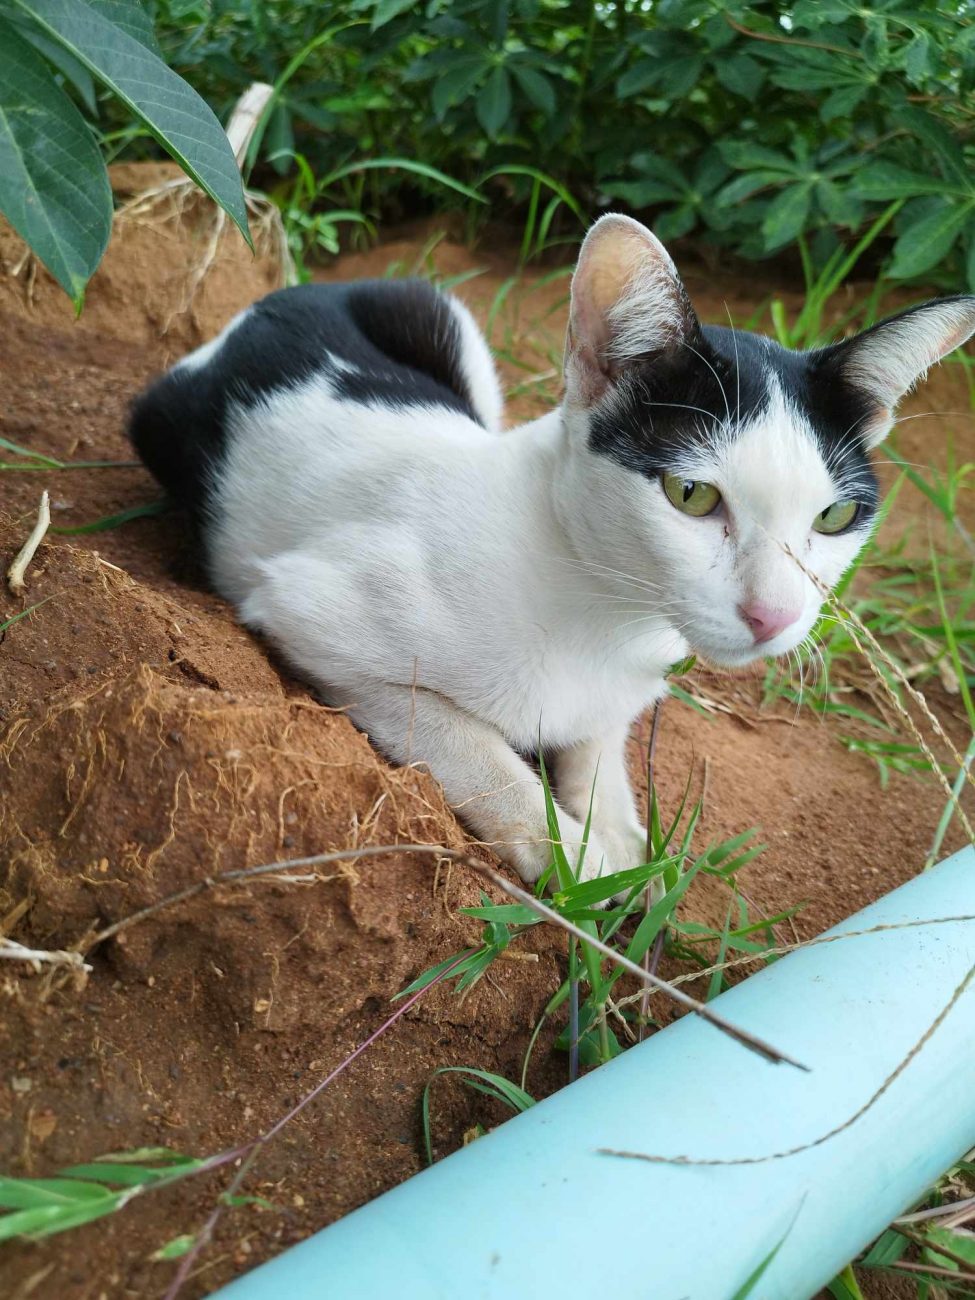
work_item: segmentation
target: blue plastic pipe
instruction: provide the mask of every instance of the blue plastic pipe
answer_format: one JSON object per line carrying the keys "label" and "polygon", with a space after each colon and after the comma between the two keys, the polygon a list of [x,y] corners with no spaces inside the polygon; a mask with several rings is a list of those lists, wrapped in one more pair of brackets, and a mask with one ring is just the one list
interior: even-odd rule
{"label": "blue plastic pipe", "polygon": [[[975,922],[968,920],[890,930],[798,950],[720,997],[723,1014],[811,1066],[811,1073],[767,1062],[691,1014],[611,1062],[227,1287],[224,1300],[542,1300],[611,1295],[622,1300],[732,1300],[744,1287],[752,1300],[803,1300],[812,1296],[975,1143],[975,978],[915,1058],[866,1112],[834,1137],[807,1147],[852,1117],[895,1071],[975,965]],[[829,932],[975,914],[975,852],[967,848]],[[600,1154],[601,1147],[698,1160],[761,1160],[733,1166],[658,1164]],[[798,1155],[775,1156],[805,1145]]]}

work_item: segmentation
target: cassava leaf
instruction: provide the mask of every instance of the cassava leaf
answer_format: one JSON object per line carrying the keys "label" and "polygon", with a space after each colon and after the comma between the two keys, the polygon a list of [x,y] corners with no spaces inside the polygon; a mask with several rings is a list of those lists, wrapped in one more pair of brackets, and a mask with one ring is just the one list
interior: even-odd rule
{"label": "cassava leaf", "polygon": [[[92,4],[85,0],[13,0],[23,12],[89,70],[91,74],[118,95],[155,138],[205,192],[227,212],[250,244],[241,175],[225,132],[205,101],[145,44],[117,21],[119,0],[106,7],[105,0]],[[130,15],[137,6],[121,6]]]}

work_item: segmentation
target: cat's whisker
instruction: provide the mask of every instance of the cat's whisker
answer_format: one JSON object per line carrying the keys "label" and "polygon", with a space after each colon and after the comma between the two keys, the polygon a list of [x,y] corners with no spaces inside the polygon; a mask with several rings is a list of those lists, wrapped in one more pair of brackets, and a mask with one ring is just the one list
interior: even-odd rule
{"label": "cat's whisker", "polygon": [[683,346],[689,351],[698,357],[707,367],[711,372],[715,379],[719,387],[725,407],[728,427],[733,423],[729,404],[726,391],[723,383],[717,372],[705,356],[685,340]]}
{"label": "cat's whisker", "polygon": [[740,363],[737,340],[737,336],[730,310],[725,302],[725,307],[731,329],[734,348],[736,372],[736,418],[741,421],[740,388]]}

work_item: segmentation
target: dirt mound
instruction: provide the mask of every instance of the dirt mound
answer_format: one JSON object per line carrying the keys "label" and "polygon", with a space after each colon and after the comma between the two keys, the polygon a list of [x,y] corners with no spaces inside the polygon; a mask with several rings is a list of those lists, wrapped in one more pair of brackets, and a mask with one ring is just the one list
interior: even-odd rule
{"label": "dirt mound", "polygon": [[[28,574],[28,604],[45,602],[0,638],[0,932],[37,946],[63,947],[221,870],[364,844],[421,840],[461,846],[466,837],[425,773],[390,769],[343,717],[319,705],[203,586],[179,516],[163,515],[70,540],[49,534]],[[405,854],[216,888],[157,913],[94,949],[87,979],[0,969],[0,1169],[39,1174],[110,1151],[160,1144],[201,1156],[233,1147],[266,1128],[389,1016],[389,999],[414,976],[475,938],[478,927],[457,912],[480,895],[469,874]],[[843,748],[820,719],[763,712],[759,679],[721,685],[722,708],[711,716],[668,704],[658,766],[664,810],[675,810],[690,772],[704,800],[703,838],[719,839],[759,824],[768,847],[745,881],[757,915],[807,903],[793,924],[811,935],[909,877],[922,861],[943,801],[936,785],[894,773],[883,797],[871,762]],[[499,961],[467,996],[434,990],[263,1153],[248,1189],[278,1207],[242,1206],[230,1214],[187,1294],[202,1294],[413,1173],[420,1165],[418,1097],[438,1065],[476,1066],[517,1079],[533,1024],[565,971],[560,937],[536,930],[522,960]],[[274,284],[274,266],[253,261],[233,234],[223,237],[215,264],[185,311],[186,285],[206,248],[206,225],[141,217],[122,224],[78,323],[60,292],[28,264],[0,281],[0,335],[8,380],[0,420],[2,437],[57,457],[126,462],[125,407],[149,375]],[[3,1251],[0,1293],[85,1299],[161,1294],[173,1267],[149,1261],[153,1250],[205,1221],[225,1180],[195,1181],[77,1233]],[[55,525],[75,527],[156,498],[159,491],[143,469],[122,463],[107,469],[0,474],[0,555],[4,568],[29,529],[41,487],[50,488]],[[505,374],[519,385],[521,413],[534,415],[560,356],[565,285],[526,278],[506,338]],[[482,320],[514,269],[498,252],[472,255],[445,241],[434,252],[446,275],[487,267],[459,290]],[[472,1125],[504,1118],[493,1104],[443,1079],[434,1106],[437,1153],[453,1149]],[[389,260],[414,265],[427,233],[338,265],[334,274],[383,274]],[[565,1081],[565,1063],[544,1032],[527,1083],[541,1097]],[[728,899],[704,882],[689,895],[687,916],[721,925]],[[140,170],[118,178],[131,191],[167,178]],[[641,784],[645,720],[632,747],[632,773]],[[9,271],[23,256],[0,231],[0,256]],[[3,589],[0,622],[22,609]]]}
{"label": "dirt mound", "polygon": [[[0,312],[28,316],[34,323],[87,335],[98,334],[119,337],[138,347],[149,347],[166,361],[211,336],[224,322],[256,298],[281,285],[281,270],[266,237],[256,240],[257,253],[252,257],[240,234],[226,222],[214,244],[215,213],[191,188],[179,191],[175,202],[168,187],[183,176],[175,164],[121,164],[109,170],[113,188],[122,205],[105,258],[88,286],[82,321],[75,322],[72,304],[51,275],[27,251],[19,237],[0,218]],[[158,193],[151,204],[126,206],[144,192]],[[196,274],[206,263],[207,273],[198,279]]]}

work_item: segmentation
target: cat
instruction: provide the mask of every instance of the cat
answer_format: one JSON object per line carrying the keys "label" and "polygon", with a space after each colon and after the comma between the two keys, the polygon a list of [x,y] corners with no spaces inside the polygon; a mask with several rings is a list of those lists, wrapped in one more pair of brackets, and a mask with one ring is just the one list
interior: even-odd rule
{"label": "cat", "polygon": [[180,361],[135,401],[129,432],[145,464],[195,521],[212,585],[332,704],[340,706],[391,760],[426,764],[470,829],[531,883],[548,868],[552,854],[542,785],[531,760],[542,736],[566,853],[577,862],[592,799],[592,826],[581,873],[588,878],[643,863],[646,841],[626,772],[625,744],[633,719],[665,694],[667,669],[693,652],[718,665],[737,666],[799,647],[817,620],[824,586],[835,585],[868,538],[878,508],[878,486],[868,453],[888,434],[897,402],[937,361],[975,332],[975,297],[957,296],[924,303],[833,346],[796,353],[757,333],[700,324],[668,251],[634,219],[609,213],[595,223],[584,240],[572,281],[562,406],[522,427],[502,433],[502,395],[488,345],[462,303],[417,279],[305,285],[275,292],[238,314],[220,335]]}

